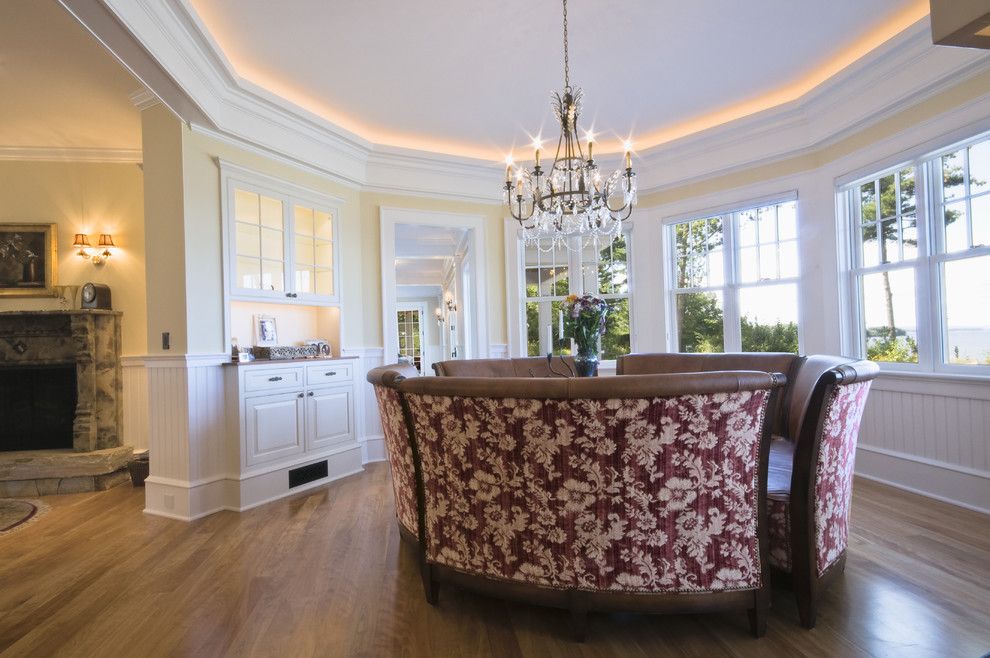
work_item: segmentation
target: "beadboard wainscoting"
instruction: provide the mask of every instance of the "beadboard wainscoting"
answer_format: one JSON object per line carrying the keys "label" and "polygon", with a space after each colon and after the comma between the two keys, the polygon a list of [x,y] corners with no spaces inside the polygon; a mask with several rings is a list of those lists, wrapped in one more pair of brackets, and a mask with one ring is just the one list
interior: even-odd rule
{"label": "beadboard wainscoting", "polygon": [[144,357],[121,357],[122,371],[123,419],[123,443],[132,447],[136,450],[148,449],[149,420],[148,415],[148,379],[145,367]]}
{"label": "beadboard wainscoting", "polygon": [[229,358],[225,354],[146,357],[144,361],[147,377],[150,474],[146,481],[146,513],[186,520],[198,518],[226,508],[225,474],[228,470],[226,442],[222,364]]}
{"label": "beadboard wainscoting", "polygon": [[918,378],[884,373],[875,382],[864,414],[857,455],[856,472],[863,477],[986,513],[990,512],[990,384],[983,381],[957,378]]}
{"label": "beadboard wainscoting", "polygon": [[386,460],[386,455],[381,422],[373,387],[367,382],[366,375],[369,370],[384,365],[384,348],[342,348],[341,357],[358,357],[355,375],[356,408],[358,409],[358,441],[361,446],[361,458],[363,464]]}

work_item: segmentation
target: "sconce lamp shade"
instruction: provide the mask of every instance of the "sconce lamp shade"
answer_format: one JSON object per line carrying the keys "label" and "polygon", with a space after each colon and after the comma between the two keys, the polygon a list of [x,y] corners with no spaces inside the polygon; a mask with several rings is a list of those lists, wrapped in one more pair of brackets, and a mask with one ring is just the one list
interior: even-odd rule
{"label": "sconce lamp shade", "polygon": [[115,247],[111,234],[101,234],[99,240],[99,247]]}
{"label": "sconce lamp shade", "polygon": [[83,234],[75,234],[74,236],[73,247],[79,247],[79,248],[91,246],[87,235]]}

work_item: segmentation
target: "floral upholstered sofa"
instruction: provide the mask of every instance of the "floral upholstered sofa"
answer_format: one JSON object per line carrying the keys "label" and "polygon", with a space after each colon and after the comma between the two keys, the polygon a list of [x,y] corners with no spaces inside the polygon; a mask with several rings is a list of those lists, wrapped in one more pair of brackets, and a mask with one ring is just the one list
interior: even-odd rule
{"label": "floral upholstered sofa", "polygon": [[741,371],[578,379],[541,376],[419,377],[402,366],[386,366],[368,372],[379,402],[395,491],[397,517],[403,537],[418,546],[426,598],[435,604],[439,583],[447,582],[503,597],[569,609],[578,636],[589,609],[666,612],[747,609],[753,634],[764,633],[770,594],[765,492],[771,427],[784,375]]}

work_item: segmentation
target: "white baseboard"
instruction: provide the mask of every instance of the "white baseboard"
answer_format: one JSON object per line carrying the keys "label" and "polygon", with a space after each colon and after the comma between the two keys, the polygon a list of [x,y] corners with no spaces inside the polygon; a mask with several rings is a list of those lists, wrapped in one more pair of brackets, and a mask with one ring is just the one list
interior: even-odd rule
{"label": "white baseboard", "polygon": [[388,459],[383,436],[370,436],[362,440],[362,464],[384,461]]}
{"label": "white baseboard", "polygon": [[859,444],[857,451],[855,473],[860,477],[985,514],[990,514],[990,473],[980,472],[867,445]]}
{"label": "white baseboard", "polygon": [[[146,479],[145,513],[175,520],[192,521],[220,511],[242,512],[278,499],[314,488],[363,471],[363,447],[354,443],[334,449],[330,454],[310,457],[264,471],[238,476],[222,476],[205,480],[190,482],[152,476]],[[288,485],[288,471],[307,463],[323,460],[328,460],[328,477],[290,489]]]}

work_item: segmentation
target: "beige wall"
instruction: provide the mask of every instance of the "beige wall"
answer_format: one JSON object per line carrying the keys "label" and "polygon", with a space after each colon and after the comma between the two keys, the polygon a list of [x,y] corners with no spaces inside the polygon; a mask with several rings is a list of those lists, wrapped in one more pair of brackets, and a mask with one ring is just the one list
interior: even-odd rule
{"label": "beige wall", "polygon": [[181,124],[164,106],[156,106],[142,112],[143,164],[145,176],[145,204],[147,259],[145,264],[146,280],[146,295],[149,300],[147,318],[147,351],[152,354],[166,353],[162,346],[162,332],[169,332],[171,344],[170,353],[184,354],[187,346],[185,284],[186,279],[183,219],[183,198]]}
{"label": "beige wall", "polygon": [[[111,286],[113,307],[123,312],[123,351],[125,355],[140,355],[146,351],[145,255],[143,170],[136,164],[0,161],[0,222],[23,222],[56,223],[58,227],[58,284],[79,285],[89,281]],[[76,232],[86,232],[95,246],[99,233],[111,233],[118,248],[107,265],[98,267],[76,256],[71,244]],[[58,308],[57,300],[50,298],[0,299],[0,311]]]}

